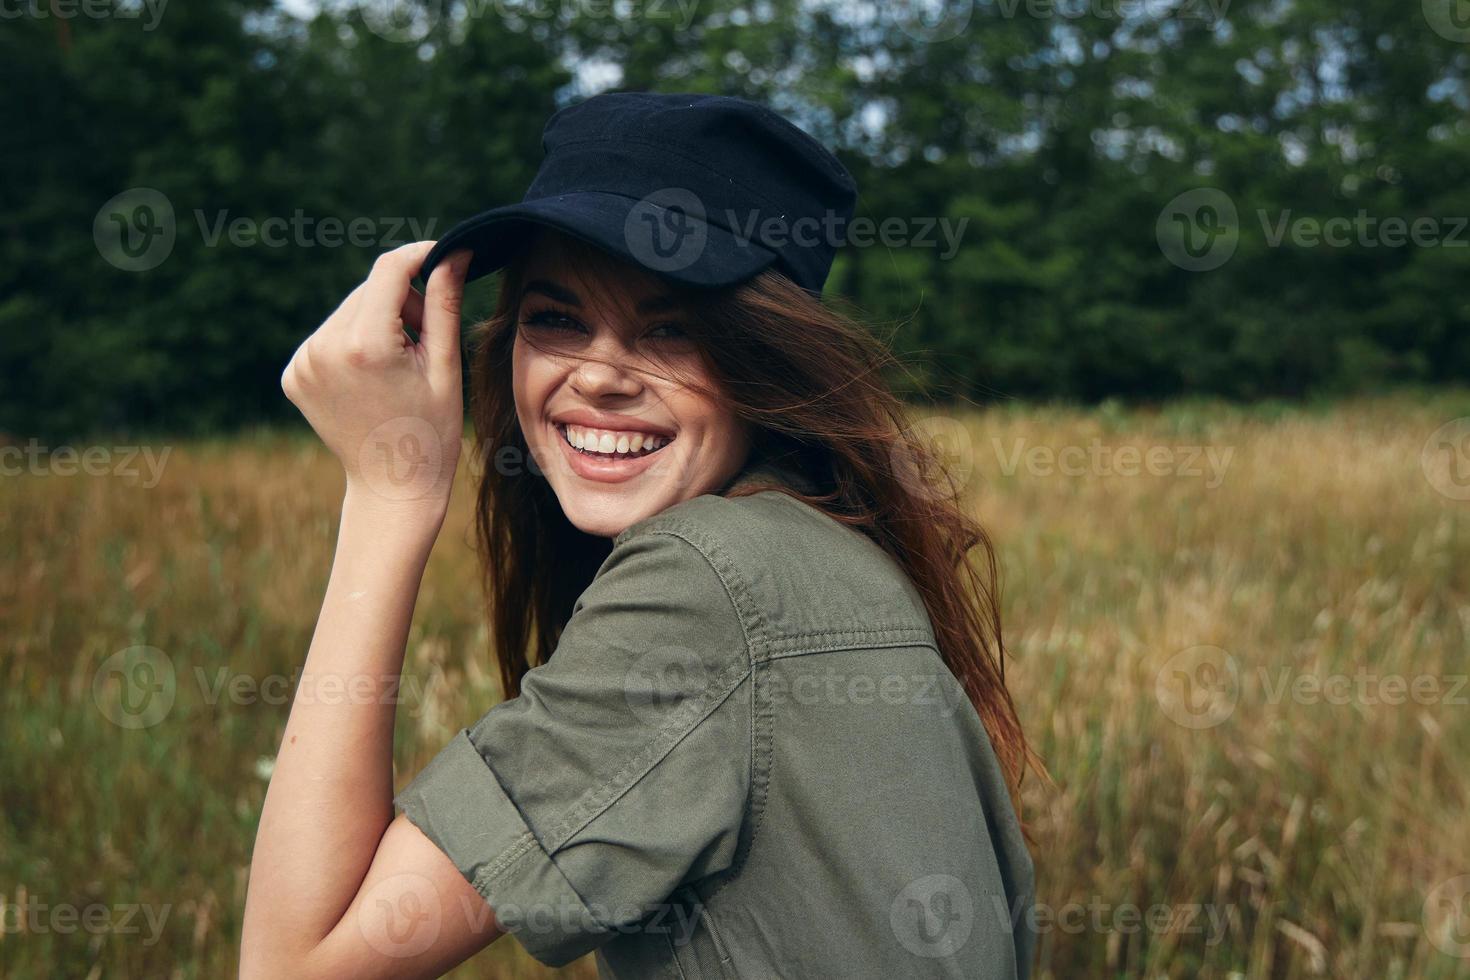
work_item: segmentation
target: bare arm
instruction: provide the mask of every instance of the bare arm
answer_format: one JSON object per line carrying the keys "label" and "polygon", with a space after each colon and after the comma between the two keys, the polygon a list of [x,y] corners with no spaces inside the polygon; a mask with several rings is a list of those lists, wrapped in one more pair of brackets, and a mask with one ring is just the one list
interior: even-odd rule
{"label": "bare arm", "polygon": [[[242,937],[241,976],[436,977],[501,934],[490,908],[443,853],[406,819],[393,817],[392,742],[396,691],[411,619],[427,557],[443,521],[459,450],[462,421],[459,351],[459,311],[467,254],[437,266],[423,297],[411,289],[411,279],[433,243],[404,246],[379,258],[371,274],[300,348],[283,376],[282,387],[345,466],[347,483],[333,567],[264,803],[252,861]],[[421,334],[416,344],[402,332],[405,322]]]}

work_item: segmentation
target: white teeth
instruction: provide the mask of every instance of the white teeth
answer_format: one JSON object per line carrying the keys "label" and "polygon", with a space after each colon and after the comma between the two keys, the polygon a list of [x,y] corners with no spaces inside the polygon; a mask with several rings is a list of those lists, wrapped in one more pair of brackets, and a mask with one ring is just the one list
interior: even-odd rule
{"label": "white teeth", "polygon": [[624,454],[645,451],[650,452],[668,443],[668,438],[648,433],[625,431],[599,430],[571,425],[563,425],[563,435],[569,445],[581,450],[603,454]]}

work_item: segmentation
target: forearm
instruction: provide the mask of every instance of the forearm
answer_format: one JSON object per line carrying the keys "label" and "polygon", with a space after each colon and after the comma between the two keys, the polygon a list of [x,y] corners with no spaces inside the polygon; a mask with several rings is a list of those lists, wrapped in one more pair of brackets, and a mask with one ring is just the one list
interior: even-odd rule
{"label": "forearm", "polygon": [[252,863],[242,942],[247,951],[256,943],[282,954],[308,952],[336,925],[354,897],[392,817],[392,741],[397,687],[407,636],[424,566],[443,517],[443,508],[410,508],[350,488],[345,497],[335,556],[321,610],[279,750],[263,808]]}

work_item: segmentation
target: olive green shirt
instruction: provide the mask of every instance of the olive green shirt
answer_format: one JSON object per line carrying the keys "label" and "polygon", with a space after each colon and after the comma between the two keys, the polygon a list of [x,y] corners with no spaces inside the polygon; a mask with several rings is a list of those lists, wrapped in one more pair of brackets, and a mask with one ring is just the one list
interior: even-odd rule
{"label": "olive green shirt", "polygon": [[[396,799],[397,806],[444,851],[533,957],[555,967],[595,949],[602,978],[1025,978],[1033,951],[1033,868],[985,728],[939,654],[922,600],[898,566],[868,538],[782,492],[739,497],[705,494],[639,522],[617,536],[611,553],[579,600],[551,659],[526,674],[520,695],[496,706],[454,739]],[[807,485],[792,474],[752,465],[737,480]]]}

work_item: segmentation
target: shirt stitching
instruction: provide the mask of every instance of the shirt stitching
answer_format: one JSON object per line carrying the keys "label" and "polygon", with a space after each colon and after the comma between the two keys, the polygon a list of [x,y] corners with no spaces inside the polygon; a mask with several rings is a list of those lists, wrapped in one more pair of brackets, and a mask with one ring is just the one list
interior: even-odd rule
{"label": "shirt stitching", "polygon": [[[543,846],[552,855],[624,795],[664,759],[675,746],[703,723],[730,695],[749,672],[751,660],[750,641],[740,609],[725,577],[709,556],[696,543],[677,533],[650,529],[649,533],[662,533],[682,541],[705,560],[718,579],[740,623],[746,648],[743,664],[732,665],[712,679],[701,694],[676,711],[656,733],[615,772],[589,792],[543,835]],[[630,540],[620,534],[617,544]]]}
{"label": "shirt stitching", "polygon": [[[697,718],[686,726],[684,716],[679,712],[650,738],[649,742],[622,767],[603,783],[599,792],[590,796],[545,834],[545,848],[552,856],[566,846],[573,837],[604,813],[662,762],[675,747],[704,723],[738,688],[750,670],[744,666],[732,681],[725,680],[729,671],[716,678],[724,689],[718,696],[711,698],[706,694],[688,703],[701,709]],[[628,774],[640,769],[637,776],[630,779]],[[695,708],[691,708],[684,714],[695,714]]]}
{"label": "shirt stitching", "polygon": [[[688,529],[658,528],[648,533],[677,538],[695,550],[710,567],[720,581],[740,624],[746,647],[747,664],[753,661],[755,641],[752,637],[753,629],[762,639],[766,632],[763,618],[755,605],[749,601],[748,591],[741,580],[732,581],[736,573],[732,562],[722,553],[718,562],[710,552],[715,548],[705,539],[704,546],[694,540]],[[705,538],[696,532],[694,536]]]}
{"label": "shirt stitching", "polygon": [[476,884],[483,882],[487,884],[497,877],[504,868],[514,863],[527,851],[537,844],[533,834],[528,829],[510,845],[505,848],[494,860],[482,867],[476,877]]}
{"label": "shirt stitching", "polygon": [[[588,921],[605,933],[613,931],[612,927],[598,919],[583,897],[551,855],[541,846],[529,829],[516,844],[506,849],[510,856],[499,858],[476,875],[474,886],[489,901],[497,881],[507,878],[516,867],[529,855],[538,855],[553,868],[562,883],[579,904]],[[529,947],[544,948],[544,943],[536,942],[528,943],[523,930],[514,930],[523,944]],[[561,938],[571,938],[575,941],[581,941],[578,933],[563,933]]]}
{"label": "shirt stitching", "polygon": [[[935,639],[929,631],[915,628],[892,628],[879,630],[847,630],[818,633],[783,635],[773,642],[761,662],[815,653],[839,652],[845,650],[880,649],[907,646],[923,647],[938,650]],[[801,642],[825,638],[825,643]]]}
{"label": "shirt stitching", "polygon": [[747,809],[750,830],[731,863],[709,895],[710,900],[742,870],[753,850],[758,832],[763,823],[773,763],[773,713],[762,694],[765,689],[755,665],[766,658],[756,656],[756,647],[766,647],[769,628],[760,606],[753,602],[743,578],[729,553],[699,530],[680,522],[676,525],[649,529],[648,533],[669,535],[683,540],[702,555],[720,579],[745,631],[751,678],[751,747]]}

